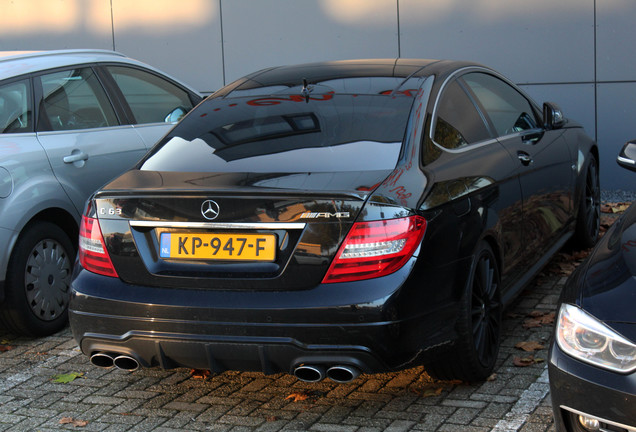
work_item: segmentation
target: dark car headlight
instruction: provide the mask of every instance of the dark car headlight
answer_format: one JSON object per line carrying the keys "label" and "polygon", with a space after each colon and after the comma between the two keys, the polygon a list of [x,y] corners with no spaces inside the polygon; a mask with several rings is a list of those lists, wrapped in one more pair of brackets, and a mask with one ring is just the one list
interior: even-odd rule
{"label": "dark car headlight", "polygon": [[568,354],[582,361],[620,373],[628,373],[636,370],[636,345],[625,338],[589,314],[574,305],[562,304],[560,310],[556,330],[556,340],[560,348]]}

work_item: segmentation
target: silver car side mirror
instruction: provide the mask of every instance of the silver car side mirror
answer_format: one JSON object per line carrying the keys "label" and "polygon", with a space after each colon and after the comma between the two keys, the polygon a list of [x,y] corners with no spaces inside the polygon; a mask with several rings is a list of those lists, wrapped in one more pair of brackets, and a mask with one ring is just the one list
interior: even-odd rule
{"label": "silver car side mirror", "polygon": [[168,123],[172,123],[180,121],[187,112],[187,110],[182,107],[177,107],[172,111],[165,117],[164,122]]}
{"label": "silver car side mirror", "polygon": [[617,158],[617,162],[620,166],[632,171],[636,171],[636,140],[625,143],[623,147],[619,154]]}

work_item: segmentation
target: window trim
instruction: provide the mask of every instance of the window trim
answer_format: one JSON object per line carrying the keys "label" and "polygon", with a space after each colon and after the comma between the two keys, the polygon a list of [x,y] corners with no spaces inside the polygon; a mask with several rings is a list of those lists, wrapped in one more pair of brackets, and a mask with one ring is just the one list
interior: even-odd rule
{"label": "window trim", "polygon": [[[467,92],[468,96],[482,118],[488,119],[485,123],[487,129],[493,136],[493,138],[471,143],[460,149],[450,149],[443,146],[436,142],[434,138],[434,133],[437,122],[439,103],[442,96],[447,86],[456,79],[461,88],[466,92],[465,83],[461,79],[463,75],[470,73],[485,73],[501,80],[512,87],[517,91],[528,101],[536,117],[538,110],[535,102],[530,98],[510,80],[495,71],[485,67],[473,66],[468,66],[457,70],[447,76],[441,84],[436,96],[431,115],[432,120],[428,132],[428,137],[434,145],[443,151],[456,154],[463,153],[470,150],[499,142],[500,139],[508,139],[512,137],[523,135],[529,131],[516,132],[498,137],[493,131],[491,121],[486,112],[482,112],[482,108],[473,97],[472,92]],[[541,117],[539,116],[540,123],[542,123]],[[537,128],[543,130],[543,127]]]}
{"label": "window trim", "polygon": [[[464,74],[474,70],[485,71],[489,70],[471,66],[469,67],[461,68],[455,71],[447,77],[445,79],[438,90],[431,115],[432,120],[428,132],[428,137],[435,146],[444,151],[455,154],[460,153],[497,142],[496,137],[469,144],[462,148],[456,149],[449,149],[436,142],[434,138],[434,133],[437,125],[438,113],[441,98],[448,85],[457,80]],[[489,133],[494,136],[488,122],[484,121],[483,114],[475,103],[470,94],[466,95],[470,99],[482,120]],[[465,93],[465,88],[459,80],[458,83],[460,87]]]}
{"label": "window trim", "polygon": [[29,76],[32,82],[33,92],[34,96],[38,96],[34,99],[37,122],[34,126],[35,133],[56,132],[79,131],[97,129],[93,128],[69,130],[54,130],[51,126],[47,117],[42,114],[42,106],[44,94],[42,83],[43,76],[61,72],[87,68],[91,69],[103,91],[116,117],[118,124],[114,125],[104,126],[109,128],[118,127],[125,125],[122,121],[122,116],[119,108],[114,102],[107,85],[105,84],[97,70],[95,63],[80,63],[39,71]]}

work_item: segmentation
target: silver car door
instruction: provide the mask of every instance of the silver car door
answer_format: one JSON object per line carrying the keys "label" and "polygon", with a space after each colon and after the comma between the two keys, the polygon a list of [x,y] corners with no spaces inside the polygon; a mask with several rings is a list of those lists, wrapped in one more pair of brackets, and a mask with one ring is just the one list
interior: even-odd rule
{"label": "silver car door", "polygon": [[42,89],[42,99],[39,105],[40,118],[37,137],[46,152],[55,175],[78,210],[82,211],[86,200],[95,190],[122,172],[132,167],[146,153],[146,147],[131,125],[120,125],[114,110],[105,91],[91,67],[83,67],[45,74],[39,77]]}

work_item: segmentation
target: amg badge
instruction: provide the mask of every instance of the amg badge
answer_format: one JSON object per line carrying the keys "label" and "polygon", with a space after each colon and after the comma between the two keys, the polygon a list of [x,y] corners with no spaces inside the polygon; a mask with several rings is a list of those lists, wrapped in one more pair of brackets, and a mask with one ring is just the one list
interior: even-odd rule
{"label": "amg badge", "polygon": [[300,215],[300,218],[349,218],[351,213],[347,212],[337,212],[333,213],[329,212],[305,212]]}

